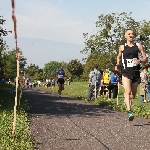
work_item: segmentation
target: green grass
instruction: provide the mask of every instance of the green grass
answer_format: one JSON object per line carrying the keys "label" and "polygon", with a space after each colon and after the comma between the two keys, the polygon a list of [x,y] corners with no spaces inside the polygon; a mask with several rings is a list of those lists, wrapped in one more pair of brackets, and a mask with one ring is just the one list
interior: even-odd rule
{"label": "green grass", "polygon": [[[17,114],[16,131],[15,142],[12,133],[13,113],[15,94],[9,92],[12,89],[13,85],[3,84],[0,83],[0,150],[29,150],[33,149],[34,144],[33,146],[32,140],[30,136],[29,129],[29,124],[28,120],[27,113],[28,106],[23,96],[22,99],[21,97],[20,104],[17,108]],[[65,85],[65,89],[62,93],[63,95],[67,95],[71,97],[79,99],[84,100],[87,98],[88,91],[88,87],[87,82],[72,82],[71,85]],[[123,104],[124,99],[123,95],[124,91],[122,87],[120,86],[119,98],[119,102],[118,106],[116,100],[107,101],[101,97],[99,97],[96,101],[92,101],[97,105],[107,108],[119,111],[126,112],[126,108]],[[137,96],[135,100],[133,100],[133,105],[132,109],[135,115],[140,117],[149,118],[150,118],[150,103],[148,103],[142,104],[140,101],[138,93],[137,92]],[[58,89],[58,88],[57,84],[53,91],[51,88],[40,87],[41,90],[45,90],[57,93]]]}
{"label": "green grass", "polygon": [[[30,137],[29,130],[29,124],[27,116],[27,109],[28,107],[24,98],[22,97],[20,101],[20,106],[19,104],[17,108],[17,112],[16,131],[15,138],[14,137],[12,133],[12,127],[14,115],[14,108],[15,94],[9,92],[12,89],[13,85],[3,84],[0,83],[0,150],[31,150],[33,145]],[[14,142],[14,138],[15,140]]]}
{"label": "green grass", "polygon": [[[67,95],[71,97],[79,99],[84,100],[87,98],[88,90],[88,86],[87,82],[71,82],[71,84],[69,85],[65,85],[65,89],[62,93],[63,95]],[[124,103],[124,90],[122,86],[120,86],[119,97],[118,106],[117,104],[117,100],[115,99],[116,100],[107,101],[101,97],[97,97],[99,98],[95,101],[93,101],[94,104],[107,108],[123,112],[125,112],[127,111],[125,106],[123,105]],[[139,88],[138,86],[138,91],[136,97],[132,102],[132,109],[135,115],[141,117],[146,118],[150,118],[150,103],[141,103],[139,96]],[[50,88],[41,87],[40,89],[45,90],[52,91],[52,89]],[[58,86],[56,85],[55,89],[54,87],[54,92],[57,92],[58,90]]]}

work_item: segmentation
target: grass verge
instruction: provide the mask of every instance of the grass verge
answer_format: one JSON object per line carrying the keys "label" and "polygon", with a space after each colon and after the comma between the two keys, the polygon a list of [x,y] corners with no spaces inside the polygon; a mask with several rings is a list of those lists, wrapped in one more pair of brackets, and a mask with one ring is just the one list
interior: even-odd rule
{"label": "grass verge", "polygon": [[29,124],[27,115],[27,111],[28,107],[26,102],[24,98],[22,97],[20,100],[20,105],[18,105],[17,110],[16,132],[15,140],[14,142],[14,138],[12,134],[12,127],[14,115],[14,110],[15,93],[11,93],[10,91],[13,87],[13,85],[4,84],[0,83],[0,150],[29,150],[33,149],[33,146],[29,131]]}
{"label": "grass verge", "polygon": [[[69,85],[65,85],[65,90],[63,91],[62,92],[63,95],[67,95],[74,98],[85,100],[87,98],[88,90],[88,86],[87,82],[73,82]],[[97,97],[99,98],[95,101],[92,102],[96,104],[97,105],[110,109],[122,112],[127,112],[126,107],[124,105],[124,90],[122,86],[120,86],[119,97],[118,105],[117,106],[117,102],[116,98],[115,100],[108,101],[102,98],[103,97]],[[137,116],[145,118],[150,118],[150,103],[141,103],[139,96],[139,86],[138,89],[136,97],[132,102],[132,109],[136,117]],[[53,89],[53,91],[51,87],[47,88],[43,87],[39,88],[42,90],[45,90],[57,93],[58,89],[58,86],[57,86]]]}

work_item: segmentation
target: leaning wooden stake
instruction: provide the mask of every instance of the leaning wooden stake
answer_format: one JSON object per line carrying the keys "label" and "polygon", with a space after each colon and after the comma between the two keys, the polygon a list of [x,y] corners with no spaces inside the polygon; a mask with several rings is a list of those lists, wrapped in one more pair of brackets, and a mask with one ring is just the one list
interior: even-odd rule
{"label": "leaning wooden stake", "polygon": [[118,84],[118,89],[117,100],[117,106],[119,102],[118,98],[119,94],[119,81]]}
{"label": "leaning wooden stake", "polygon": [[15,99],[14,112],[14,116],[13,125],[13,129],[12,133],[14,136],[15,138],[16,128],[16,122],[17,116],[16,111],[17,107],[18,95],[18,86],[19,72],[19,61],[20,55],[18,52],[17,57],[17,71],[16,84],[16,94]]}
{"label": "leaning wooden stake", "polygon": [[97,92],[96,81],[95,84],[95,101],[97,98]]}

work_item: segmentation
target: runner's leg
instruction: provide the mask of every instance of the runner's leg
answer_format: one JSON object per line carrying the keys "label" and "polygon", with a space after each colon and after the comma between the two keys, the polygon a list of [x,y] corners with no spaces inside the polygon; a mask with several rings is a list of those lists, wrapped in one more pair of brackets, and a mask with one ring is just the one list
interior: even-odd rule
{"label": "runner's leg", "polygon": [[130,101],[131,87],[131,80],[126,77],[122,76],[122,82],[124,87],[125,93],[125,101],[127,108],[128,111],[131,110],[131,101],[130,103],[131,99]]}
{"label": "runner's leg", "polygon": [[131,85],[132,95],[134,99],[136,96],[138,84],[138,82],[134,82],[136,83],[132,83]]}
{"label": "runner's leg", "polygon": [[64,84],[61,84],[61,91],[64,90]]}
{"label": "runner's leg", "polygon": [[59,90],[58,91],[59,95],[61,95],[61,84],[62,83],[58,82],[58,86]]}
{"label": "runner's leg", "polygon": [[[128,112],[128,117],[129,121],[133,121],[134,117],[134,116],[131,110],[131,104],[132,106],[130,97],[132,88],[131,85],[131,83],[132,81],[126,77],[122,76],[122,82],[124,86],[125,92],[125,100]],[[133,92],[135,92],[134,90]]]}

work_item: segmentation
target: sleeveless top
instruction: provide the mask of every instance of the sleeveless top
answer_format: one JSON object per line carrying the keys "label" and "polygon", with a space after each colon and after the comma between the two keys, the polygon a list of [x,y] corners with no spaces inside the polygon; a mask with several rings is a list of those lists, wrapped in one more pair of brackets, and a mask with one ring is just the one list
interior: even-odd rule
{"label": "sleeveless top", "polygon": [[134,59],[139,59],[140,53],[138,47],[138,43],[135,43],[134,46],[130,47],[126,44],[124,46],[124,50],[122,52],[122,72],[127,71],[139,71],[140,69],[140,64],[136,65],[134,62]]}
{"label": "sleeveless top", "polygon": [[56,73],[58,74],[58,79],[63,79],[65,74],[64,70],[60,70]]}

